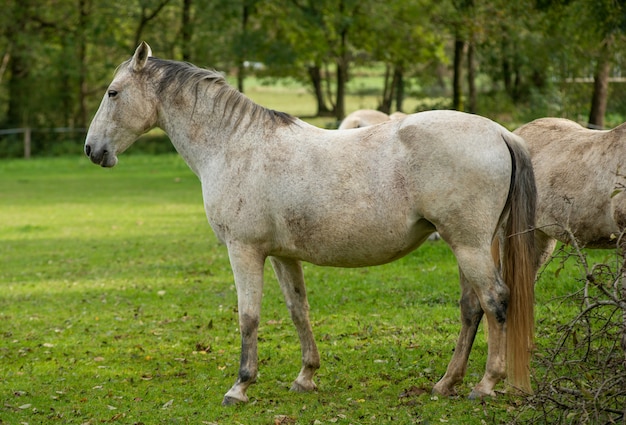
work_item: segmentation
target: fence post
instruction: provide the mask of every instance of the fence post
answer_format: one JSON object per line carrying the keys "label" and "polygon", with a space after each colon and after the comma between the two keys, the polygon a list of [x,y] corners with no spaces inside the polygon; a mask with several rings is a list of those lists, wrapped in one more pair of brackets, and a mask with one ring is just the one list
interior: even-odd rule
{"label": "fence post", "polygon": [[31,155],[31,128],[27,126],[24,130],[24,158],[26,159],[30,159]]}

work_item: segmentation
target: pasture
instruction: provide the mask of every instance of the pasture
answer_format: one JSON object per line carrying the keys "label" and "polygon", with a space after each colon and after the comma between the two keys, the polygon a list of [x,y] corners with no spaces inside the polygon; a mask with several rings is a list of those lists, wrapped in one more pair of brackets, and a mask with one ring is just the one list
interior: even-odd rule
{"label": "pasture", "polygon": [[[400,261],[379,267],[359,269],[336,269],[304,265],[313,326],[323,364],[316,375],[319,391],[309,394],[290,393],[288,389],[301,364],[298,339],[271,268],[267,265],[259,340],[259,380],[249,391],[250,404],[225,408],[220,406],[224,391],[230,387],[237,373],[240,347],[234,285],[225,247],[218,243],[205,219],[199,183],[178,155],[124,155],[116,168],[103,170],[82,157],[1,161],[0,166],[0,423],[123,424],[267,424],[502,423],[512,420],[524,400],[501,392],[497,398],[471,402],[465,398],[481,376],[486,359],[485,335],[479,330],[464,383],[458,387],[459,397],[446,398],[430,396],[431,387],[443,376],[459,331],[459,287],[456,261],[443,241],[429,242]],[[560,265],[553,261],[543,273],[535,294],[538,349],[557,339],[559,325],[575,314],[575,306],[565,297],[579,288],[577,266],[571,263],[557,274]],[[610,252],[588,251],[592,259],[602,261],[611,256]]]}

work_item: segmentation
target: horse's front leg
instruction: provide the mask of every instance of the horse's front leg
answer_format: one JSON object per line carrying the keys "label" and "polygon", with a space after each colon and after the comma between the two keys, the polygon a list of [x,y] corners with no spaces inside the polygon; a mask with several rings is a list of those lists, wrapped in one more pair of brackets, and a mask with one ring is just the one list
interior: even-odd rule
{"label": "horse's front leg", "polygon": [[229,405],[249,401],[246,393],[247,389],[256,380],[258,369],[258,354],[257,349],[258,339],[257,335],[260,318],[263,282],[263,266],[265,257],[252,248],[229,245],[228,250],[236,287],[238,302],[239,323],[241,336],[241,353],[238,377],[234,385],[224,396],[222,405]]}
{"label": "horse's front leg", "polygon": [[291,387],[291,391],[311,391],[317,389],[312,377],[320,366],[320,358],[313,335],[308,313],[309,309],[301,263],[296,260],[281,258],[269,257],[278,279],[285,298],[286,303],[299,336],[302,355],[302,369]]}

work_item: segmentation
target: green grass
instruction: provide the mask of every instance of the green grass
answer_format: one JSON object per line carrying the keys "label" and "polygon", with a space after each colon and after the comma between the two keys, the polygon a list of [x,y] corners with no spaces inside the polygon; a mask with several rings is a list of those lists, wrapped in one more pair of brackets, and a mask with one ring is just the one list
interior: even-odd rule
{"label": "green grass", "polygon": [[[263,80],[252,77],[248,77],[244,86],[245,95],[260,105],[297,116],[314,125],[324,128],[337,128],[338,124],[333,117],[316,117],[317,110],[315,97],[308,88],[299,83],[288,80],[272,81],[272,84],[265,84]],[[382,85],[382,78],[377,74],[375,77],[363,77],[355,78],[348,84],[348,93],[345,100],[347,114],[359,109],[377,109],[381,101]],[[409,96],[402,105],[405,112],[413,112],[421,100]]]}
{"label": "green grass", "polygon": [[[238,373],[239,351],[235,291],[225,248],[217,242],[205,219],[199,182],[177,155],[144,156],[123,155],[117,168],[104,170],[79,157],[0,161],[0,424],[44,423],[75,424],[119,423],[130,424],[272,424],[282,415],[299,424],[469,423],[504,423],[518,409],[520,400],[504,394],[494,399],[474,403],[465,398],[483,373],[486,357],[485,337],[480,331],[470,359],[467,378],[459,388],[459,398],[439,398],[430,396],[431,387],[443,375],[459,330],[457,264],[444,242],[430,242],[402,260],[380,267],[361,269],[335,269],[305,265],[312,321],[323,362],[316,379],[320,390],[311,394],[291,394],[288,389],[299,370],[299,343],[271,269],[267,266],[259,344],[260,377],[248,392],[250,404],[225,409],[219,404]],[[558,322],[571,307],[556,298],[576,289],[576,267],[567,267],[556,279],[554,263],[538,287],[538,339],[550,342]]]}

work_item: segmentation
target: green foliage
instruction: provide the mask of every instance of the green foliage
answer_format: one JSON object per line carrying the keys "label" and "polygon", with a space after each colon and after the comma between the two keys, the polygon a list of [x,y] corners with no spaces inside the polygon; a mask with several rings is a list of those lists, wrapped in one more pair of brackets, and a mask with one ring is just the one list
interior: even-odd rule
{"label": "green foliage", "polygon": [[[366,84],[367,92],[376,96],[372,109],[389,103],[401,85],[409,97],[451,97],[453,42],[458,36],[473,45],[478,103],[496,105],[496,109],[479,109],[479,113],[492,117],[512,117],[515,122],[550,114],[584,121],[589,112],[590,92],[589,84],[568,84],[568,79],[592,77],[601,54],[609,55],[616,72],[623,67],[624,27],[623,4],[613,1],[505,1],[477,2],[449,0],[338,1],[246,0],[189,0],[181,3],[165,0],[51,2],[6,0],[0,18],[0,128],[86,128],[117,65],[131,54],[140,38],[149,41],[157,57],[189,60],[200,66],[219,69],[233,76],[258,74],[263,77],[296,79],[319,98],[311,97],[312,109],[320,103],[332,110],[339,102],[338,68],[347,70],[347,95],[362,95],[364,88],[353,83],[362,68],[389,69],[389,74],[380,73],[374,85]],[[612,86],[607,113],[610,125],[623,121],[626,113],[620,94],[623,84],[615,82]],[[264,63],[260,72],[240,67],[243,60]],[[314,93],[311,69],[320,69],[321,87]],[[2,137],[0,156],[7,157],[15,152]],[[463,74],[463,96],[468,96],[467,83]],[[502,99],[501,94],[511,97],[510,104]],[[391,77],[401,75],[402,85]],[[483,98],[494,95],[498,103]]]}

